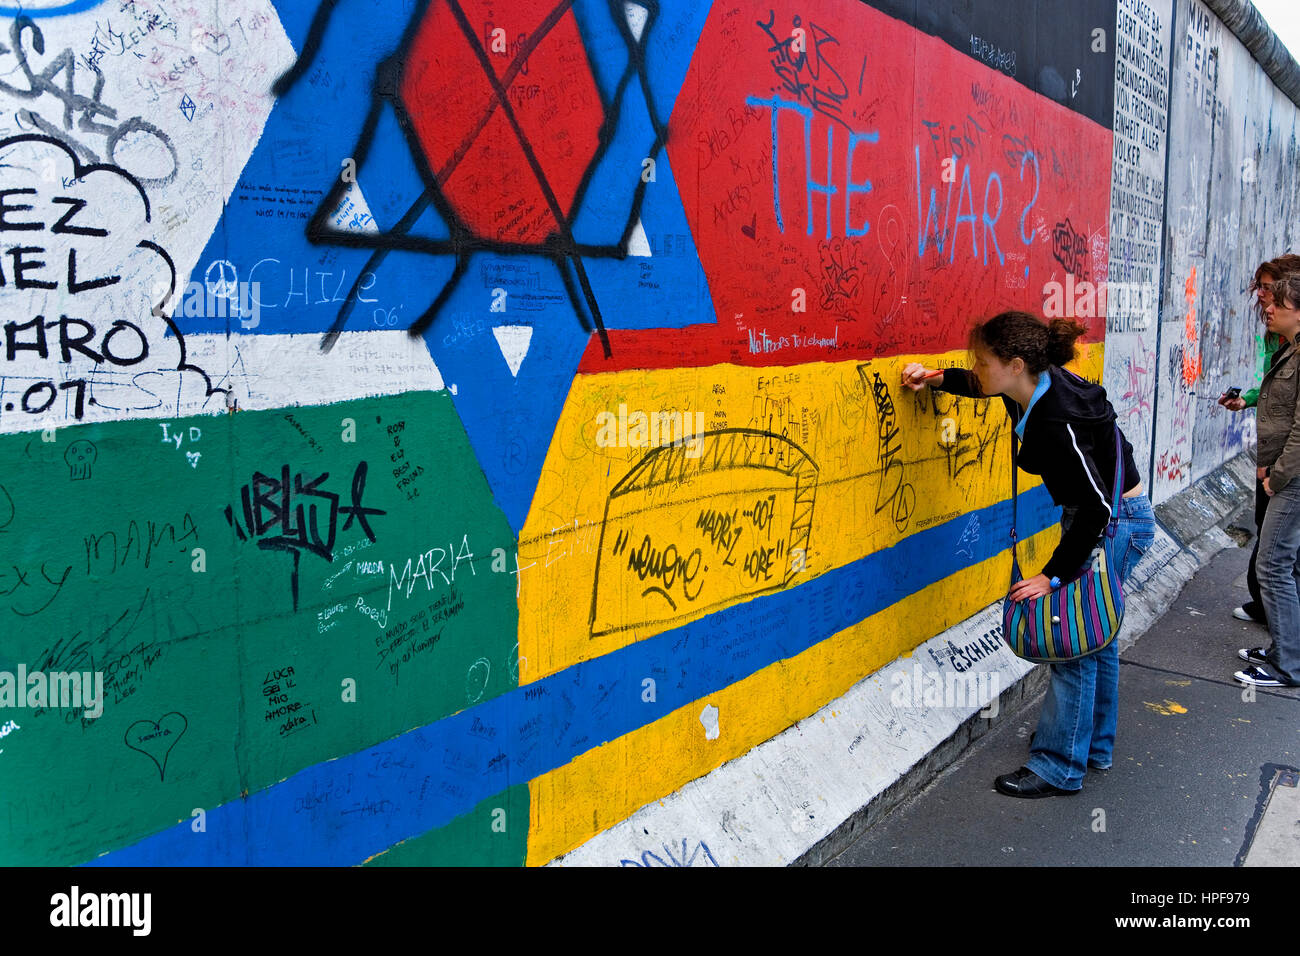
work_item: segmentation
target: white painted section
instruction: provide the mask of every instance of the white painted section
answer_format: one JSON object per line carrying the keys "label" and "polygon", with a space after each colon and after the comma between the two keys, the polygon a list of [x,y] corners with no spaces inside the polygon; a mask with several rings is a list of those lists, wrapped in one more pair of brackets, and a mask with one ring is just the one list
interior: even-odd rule
{"label": "white painted section", "polygon": [[648,18],[648,12],[647,8],[637,3],[625,2],[623,6],[624,14],[634,39],[640,43]]}
{"label": "white painted section", "polygon": [[[205,335],[185,337],[188,361],[205,369],[214,388],[227,388],[231,394],[210,394],[202,376],[194,372],[181,373],[164,363],[141,368],[104,370],[87,360],[80,372],[89,381],[83,422],[165,418],[224,413],[236,402],[240,411],[308,405],[323,405],[357,398],[445,388],[443,380],[424,343],[401,330],[342,333],[330,353],[321,352],[321,334],[271,335]],[[38,416],[0,411],[0,433],[35,431],[53,424],[71,424],[61,416],[55,423]],[[0,379],[0,410],[22,392],[11,388],[12,378]],[[180,354],[176,339],[169,338],[168,362]],[[70,401],[66,393],[60,393],[60,403]]]}
{"label": "white painted section", "polygon": [[502,354],[513,376],[517,377],[519,369],[528,352],[533,332],[532,326],[498,326],[492,330]]}
{"label": "white painted section", "polygon": [[336,230],[373,234],[377,234],[379,230],[359,183],[354,181],[341,199],[330,219],[330,223]]}
{"label": "white painted section", "polygon": [[652,251],[641,220],[638,219],[628,243],[628,254],[633,256],[652,257]]}
{"label": "white painted section", "polygon": [[[79,96],[95,97],[104,129],[85,129],[86,114],[66,119],[64,102],[48,90],[28,99],[0,91],[0,140],[38,134],[65,143],[19,142],[0,148],[6,188],[30,189],[32,221],[41,223],[42,260],[29,275],[55,287],[18,289],[12,282],[0,287],[0,316],[33,326],[18,335],[25,346],[0,374],[0,434],[97,421],[194,413],[221,406],[222,396],[210,396],[202,374],[180,370],[186,364],[201,364],[191,341],[189,355],[160,316],[182,308],[192,274],[199,289],[194,306],[208,309],[216,298],[233,326],[249,326],[231,264],[219,259],[195,268],[273,108],[272,82],[293,63],[294,53],[270,0],[225,0],[221,3],[180,5],[160,0],[136,0],[129,4],[101,4],[83,12],[40,18],[22,34],[31,69],[39,75],[67,59],[78,67],[59,71]],[[53,230],[59,216],[71,211],[73,230]],[[85,174],[89,163],[109,167]],[[225,367],[205,369],[220,377]]]}
{"label": "white painted section", "polygon": [[[626,865],[676,865],[687,859],[694,865],[778,866],[792,863],[899,779],[951,735],[989,699],[978,695],[990,687],[1005,691],[1035,666],[1017,658],[1000,642],[1001,605],[999,601],[856,684],[848,693],[771,739],[636,813],[555,861],[551,865],[613,866]],[[1123,641],[1132,642],[1168,605],[1169,595],[1193,575],[1199,563],[1159,529],[1156,543],[1137,568],[1127,602]],[[992,634],[997,648],[958,673],[964,661],[949,648],[970,649]]]}
{"label": "white painted section", "polygon": [[[343,332],[329,353],[321,352],[319,334],[190,337],[191,353],[211,362],[203,367],[227,369],[222,377],[212,373],[214,385],[231,389],[241,408],[274,408],[298,405],[324,405],[356,398],[424,390],[441,391],[445,384],[422,339],[413,338],[403,330]],[[285,375],[283,369],[292,369],[292,375]]]}
{"label": "white painted section", "polygon": [[[1158,30],[1138,22],[1136,0],[1119,0],[1115,33],[1115,148],[1112,158],[1111,206],[1107,263],[1106,340],[1103,383],[1133,452],[1147,492],[1152,494],[1151,449],[1159,361],[1156,352],[1160,282],[1163,265],[1162,235],[1165,161],[1168,137],[1166,132],[1168,107],[1167,84],[1168,52],[1172,34],[1173,6],[1168,0],[1143,5],[1150,22],[1158,19]],[[1094,255],[1093,262],[1099,266],[1104,257]]]}
{"label": "white painted section", "polygon": [[705,731],[705,736],[706,740],[716,740],[720,737],[719,711],[717,707],[711,704],[706,706],[700,715],[700,721]]}
{"label": "white painted section", "polygon": [[[274,101],[269,89],[276,78],[293,63],[295,54],[270,0],[226,0],[197,4],[178,4],[161,0],[135,0],[130,4],[104,3],[79,13],[37,18],[45,53],[36,53],[30,30],[25,45],[33,72],[42,73],[66,51],[76,60],[75,93],[90,97],[101,73],[104,86],[97,99],[116,113],[93,118],[108,126],[139,116],[158,129],[175,150],[174,160],[164,141],[149,132],[126,132],[109,156],[107,133],[85,131],[74,111],[71,127],[64,125],[64,103],[50,92],[27,100],[0,92],[0,137],[53,131],[63,139],[74,139],[107,163],[114,163],[142,180],[153,208],[153,239],[170,252],[182,283],[193,270],[263,130]],[[114,233],[118,249],[126,236]],[[72,74],[60,73],[56,81],[61,83]],[[173,51],[154,57],[155,50]]]}

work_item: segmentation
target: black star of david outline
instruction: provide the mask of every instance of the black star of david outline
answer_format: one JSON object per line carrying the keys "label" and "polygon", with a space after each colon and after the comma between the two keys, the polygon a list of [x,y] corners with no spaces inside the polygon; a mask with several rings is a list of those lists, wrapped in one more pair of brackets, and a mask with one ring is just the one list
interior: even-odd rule
{"label": "black star of david outline", "polygon": [[[581,210],[586,190],[614,135],[627,86],[637,78],[655,136],[646,157],[656,162],[667,141],[667,128],[659,118],[646,69],[645,45],[659,13],[658,0],[633,0],[648,13],[639,39],[633,36],[627,18],[621,15],[622,0],[607,0],[609,11],[628,50],[628,62],[611,101],[596,84],[605,117],[598,132],[597,147],[580,180],[567,216],[563,213],[505,92],[532,52],[574,4],[574,0],[560,0],[518,52],[500,80],[458,0],[446,0],[493,88],[493,99],[444,170],[433,171],[398,92],[402,70],[431,3],[444,0],[420,0],[396,50],[378,66],[369,112],[352,154],[359,174],[370,151],[385,105],[394,109],[425,190],[388,232],[361,233],[336,229],[328,222],[351,184],[339,176],[307,224],[307,239],[314,244],[375,250],[349,291],[329,331],[322,337],[321,351],[331,351],[357,303],[362,277],[376,271],[392,250],[455,256],[455,268],[431,305],[407,330],[415,338],[429,329],[467,271],[472,253],[489,252],[505,255],[540,255],[555,262],[575,314],[585,333],[597,332],[606,358],[612,357],[612,346],[581,257],[624,259],[641,212],[648,180],[640,176],[621,238],[615,246],[578,243],[572,232],[572,223]],[[441,188],[497,108],[507,117],[559,228],[540,243],[517,243],[489,240],[477,235],[460,219]],[[310,69],[339,0],[323,0],[313,19],[297,62],[272,85],[275,96],[284,97]],[[429,239],[408,234],[431,204],[451,229],[449,239]],[[593,82],[598,75],[583,44]]]}

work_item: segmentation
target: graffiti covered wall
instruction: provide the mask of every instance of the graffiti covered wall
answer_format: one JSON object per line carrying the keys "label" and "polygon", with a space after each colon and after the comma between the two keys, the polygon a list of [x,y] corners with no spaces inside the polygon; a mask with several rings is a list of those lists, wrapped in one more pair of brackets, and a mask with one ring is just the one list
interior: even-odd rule
{"label": "graffiti covered wall", "polygon": [[1168,182],[1166,282],[1157,353],[1152,356],[1159,380],[1158,453],[1153,456],[1156,497],[1159,501],[1209,472],[1222,460],[1253,445],[1254,417],[1225,412],[1215,401],[1225,388],[1238,384],[1244,389],[1257,385],[1263,373],[1263,327],[1251,308],[1250,282],[1259,263],[1298,247],[1295,219],[1298,168],[1296,105],[1275,87],[1236,37],[1200,1],[1184,0],[1177,5],[1170,99],[1174,116]]}
{"label": "graffiti covered wall", "polygon": [[[990,603],[1009,576],[1009,440],[1000,405],[898,387],[902,364],[961,365],[970,321],[1004,308],[1062,309],[1088,325],[1078,371],[1106,384],[1142,457],[1156,447],[1184,457],[1153,463],[1158,498],[1238,452],[1250,426],[1196,396],[1197,383],[1248,374],[1256,352],[1242,293],[1259,248],[1283,240],[1275,193],[1293,172],[1295,110],[1230,37],[1215,39],[1218,86],[1206,89],[1191,9],[1089,0],[1048,16],[1021,2],[794,2],[345,0],[335,3],[50,0],[0,14],[0,774],[0,861],[7,863],[543,864],[806,717],[882,666]],[[1033,481],[1022,483],[1018,525],[1033,563],[1055,546],[1057,509]],[[102,713],[58,699],[55,684],[3,676],[100,675]],[[1226,177],[1240,155],[1262,182],[1234,194]],[[1097,290],[1122,271],[1128,297],[1107,307]],[[1140,289],[1166,278],[1164,307]]]}

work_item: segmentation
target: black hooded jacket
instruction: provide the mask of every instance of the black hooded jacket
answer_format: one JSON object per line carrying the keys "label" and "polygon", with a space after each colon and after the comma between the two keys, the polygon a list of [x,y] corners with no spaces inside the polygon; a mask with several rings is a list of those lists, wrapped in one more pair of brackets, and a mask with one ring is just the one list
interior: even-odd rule
{"label": "black hooded jacket", "polygon": [[[1050,386],[1031,410],[1017,456],[1018,466],[1028,474],[1039,475],[1056,505],[1079,509],[1041,573],[1067,582],[1076,576],[1088,561],[1110,519],[1115,463],[1114,412],[1103,389],[1058,366],[1050,366],[1045,374],[1050,375]],[[941,390],[968,397],[983,398],[975,375],[966,369],[945,369]],[[1131,490],[1141,481],[1130,444],[1120,431],[1123,450],[1122,493]],[[1014,429],[1023,412],[1017,402],[1001,395]]]}

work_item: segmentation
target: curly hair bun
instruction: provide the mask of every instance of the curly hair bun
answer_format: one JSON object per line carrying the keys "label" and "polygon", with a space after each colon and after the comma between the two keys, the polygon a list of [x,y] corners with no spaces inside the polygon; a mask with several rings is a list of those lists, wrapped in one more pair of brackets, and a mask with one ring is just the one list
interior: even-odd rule
{"label": "curly hair bun", "polygon": [[1017,357],[1022,359],[1031,374],[1039,374],[1051,365],[1063,366],[1074,360],[1076,353],[1076,340],[1087,331],[1084,326],[1072,320],[1061,318],[1054,319],[1048,324],[1030,313],[1012,310],[1004,312],[974,326],[971,332],[970,345],[986,348],[1005,363]]}

